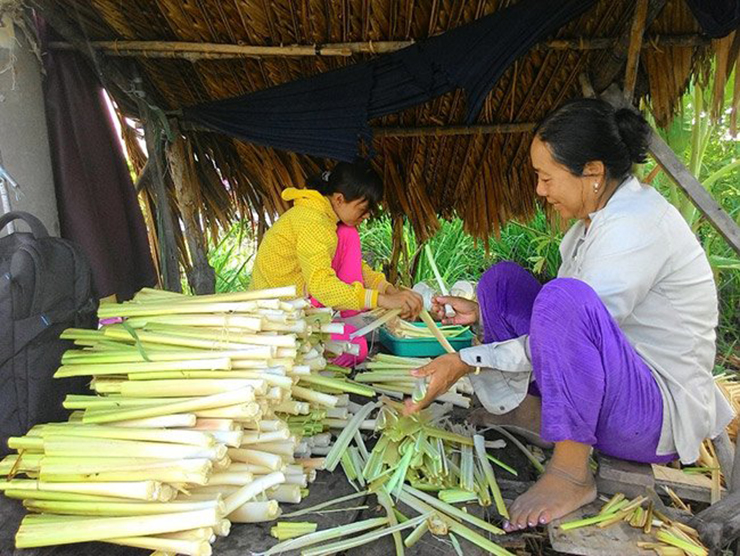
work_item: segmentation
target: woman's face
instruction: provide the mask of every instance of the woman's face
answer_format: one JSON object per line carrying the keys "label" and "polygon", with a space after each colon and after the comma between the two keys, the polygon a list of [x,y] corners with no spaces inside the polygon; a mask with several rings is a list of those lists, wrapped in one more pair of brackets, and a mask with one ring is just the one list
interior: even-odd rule
{"label": "woman's face", "polygon": [[334,193],[329,198],[335,213],[342,223],[348,226],[357,227],[369,216],[369,204],[367,199],[362,198],[351,201],[347,201],[342,193]]}
{"label": "woman's face", "polygon": [[586,219],[590,213],[597,209],[599,197],[594,190],[594,185],[598,184],[597,190],[602,189],[604,180],[603,171],[600,176],[586,171],[584,172],[591,175],[575,176],[564,166],[554,159],[550,150],[546,143],[536,136],[531,145],[530,152],[532,164],[537,176],[537,184],[536,193],[547,200],[560,215],[567,220],[573,218]]}

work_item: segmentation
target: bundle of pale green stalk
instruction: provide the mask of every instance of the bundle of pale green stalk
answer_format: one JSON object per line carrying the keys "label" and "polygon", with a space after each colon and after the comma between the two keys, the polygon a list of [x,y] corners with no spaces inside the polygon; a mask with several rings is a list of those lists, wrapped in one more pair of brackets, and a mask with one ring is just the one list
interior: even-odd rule
{"label": "bundle of pale green stalk", "polygon": [[[435,338],[435,335],[427,328],[419,326],[399,318],[394,318],[385,325],[389,332],[395,336],[401,338],[424,338],[428,339]],[[456,338],[470,329],[470,326],[452,325],[442,325],[437,328],[443,336],[449,339]]]}
{"label": "bundle of pale green stalk", "polygon": [[[455,433],[444,427],[444,419],[451,406],[435,405],[413,416],[401,417],[401,404],[385,399],[374,423],[382,434],[372,451],[368,450],[360,433],[361,426],[380,404],[372,403],[362,406],[344,428],[325,460],[324,468],[332,471],[341,464],[349,480],[360,493],[291,514],[284,517],[300,517],[315,511],[324,510],[328,505],[375,494],[386,515],[323,531],[314,531],[310,523],[284,524],[274,530],[274,535],[284,541],[265,552],[264,556],[300,549],[303,556],[323,556],[368,543],[386,535],[393,535],[397,556],[413,545],[428,532],[438,537],[447,535],[454,546],[459,549],[458,537],[466,539],[492,554],[507,555],[512,554],[488,539],[487,534],[505,534],[502,530],[453,504],[474,502],[488,506],[494,502],[498,512],[506,518],[507,514],[490,462],[494,461],[511,472],[516,472],[485,454],[487,444],[481,435],[470,436],[464,428]],[[410,519],[395,508],[394,499],[420,515]],[[403,540],[400,532],[407,528],[412,532]],[[326,544],[330,541],[351,535],[353,537]]]}
{"label": "bundle of pale green stalk", "polygon": [[[403,357],[383,354],[378,354],[364,364],[364,372],[359,373],[354,377],[355,381],[369,385],[377,393],[397,398],[411,395],[414,401],[418,401],[423,398],[426,393],[427,378],[415,378],[411,372],[429,363],[432,359]],[[445,393],[438,397],[438,401],[469,409],[473,391],[471,383],[467,377],[463,377]]]}
{"label": "bundle of pale green stalk", "polygon": [[[196,297],[145,289],[130,303],[101,305],[100,318],[126,319],[98,330],[69,330],[63,334],[80,348],[67,352],[55,377],[92,376],[93,396],[68,396],[63,405],[74,411],[69,422],[36,426],[24,437],[11,439],[9,445],[20,452],[0,462],[0,472],[8,477],[0,486],[8,496],[22,499],[32,514],[25,519],[16,538],[19,548],[96,540],[186,554],[210,554],[213,534],[227,534],[229,522],[254,522],[275,519],[280,513],[278,502],[298,503],[323,460],[311,457],[311,445],[328,443],[325,435],[320,442],[310,442],[288,427],[287,417],[346,408],[349,402],[347,392],[364,386],[320,374],[326,365],[322,344],[331,332],[340,332],[329,311],[310,309],[306,300],[296,299],[293,287],[253,292]],[[74,521],[76,528],[61,527]],[[138,530],[134,523],[147,524]],[[306,457],[297,461],[296,452]]]}
{"label": "bundle of pale green stalk", "polygon": [[653,503],[643,496],[630,500],[620,493],[615,495],[605,503],[597,515],[578,520],[561,523],[560,528],[565,531],[587,526],[595,525],[600,528],[606,528],[624,522],[635,528],[641,529],[644,534],[652,534],[656,537],[656,541],[636,543],[639,548],[653,551],[660,556],[706,556],[710,553],[702,543],[696,530],[678,521],[672,520],[655,508]]}

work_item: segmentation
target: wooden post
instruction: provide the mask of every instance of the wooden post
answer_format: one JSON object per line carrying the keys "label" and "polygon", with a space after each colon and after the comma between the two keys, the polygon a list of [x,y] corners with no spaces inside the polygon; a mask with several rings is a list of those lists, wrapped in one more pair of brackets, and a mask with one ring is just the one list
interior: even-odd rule
{"label": "wooden post", "polygon": [[139,106],[140,111],[147,116],[144,126],[145,138],[149,159],[153,163],[152,190],[155,201],[156,213],[156,219],[162,279],[164,289],[176,292],[182,292],[174,224],[165,179],[162,129],[144,101],[142,100]]}
{"label": "wooden post", "polygon": [[637,0],[633,22],[630,35],[623,91],[627,102],[632,103],[637,76],[640,54],[643,42],[648,5],[648,0]]}
{"label": "wooden post", "polygon": [[166,152],[170,175],[174,185],[181,216],[183,221],[184,232],[191,260],[191,268],[187,275],[188,281],[193,292],[199,295],[215,293],[215,270],[210,266],[207,255],[206,243],[200,222],[198,206],[200,205],[196,189],[199,185],[197,177],[193,167],[192,150],[186,140],[179,131],[177,124],[173,121],[174,142],[168,144]]}

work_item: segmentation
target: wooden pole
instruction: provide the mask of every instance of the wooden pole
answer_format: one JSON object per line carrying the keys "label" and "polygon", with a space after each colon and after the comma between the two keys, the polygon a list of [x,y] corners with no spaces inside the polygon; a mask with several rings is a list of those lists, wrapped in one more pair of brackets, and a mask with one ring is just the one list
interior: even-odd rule
{"label": "wooden pole", "polygon": [[633,22],[630,35],[623,91],[627,102],[631,104],[634,93],[641,50],[642,46],[648,7],[648,0],[637,0]]}
{"label": "wooden pole", "polygon": [[446,126],[390,127],[373,127],[372,129],[374,138],[391,137],[434,137],[491,134],[514,133],[524,133],[532,131],[536,128],[537,124],[533,122],[520,122],[518,123],[486,124],[456,125]]}
{"label": "wooden pole", "polygon": [[157,230],[160,259],[160,268],[164,289],[176,292],[182,292],[174,224],[165,179],[162,129],[142,98],[139,108],[140,112],[146,115],[144,126],[145,138],[149,159],[153,165],[153,173],[151,182],[153,195],[155,201]]}
{"label": "wooden pole", "polygon": [[210,294],[215,293],[215,270],[210,266],[207,255],[206,243],[200,222],[198,206],[200,207],[195,188],[199,187],[198,178],[192,166],[193,154],[191,149],[177,127],[177,123],[172,121],[174,136],[174,141],[167,145],[166,153],[168,164],[183,222],[184,233],[187,243],[192,267],[187,276],[191,289],[198,295]]}
{"label": "wooden pole", "polygon": [[[393,52],[414,44],[414,40],[404,41],[353,42],[306,45],[298,44],[279,46],[239,45],[211,43],[152,41],[91,41],[88,47],[113,57],[132,57],[175,58],[193,61],[202,60],[236,59],[248,57],[347,57],[359,54],[381,54]],[[606,38],[589,39],[559,39],[547,41],[534,46],[533,50],[569,50],[580,51],[603,50],[613,48],[619,38]],[[641,48],[685,47],[691,48],[708,44],[708,39],[695,34],[684,35],[656,35],[647,39]],[[51,42],[50,49],[71,49],[77,46],[62,42]]]}

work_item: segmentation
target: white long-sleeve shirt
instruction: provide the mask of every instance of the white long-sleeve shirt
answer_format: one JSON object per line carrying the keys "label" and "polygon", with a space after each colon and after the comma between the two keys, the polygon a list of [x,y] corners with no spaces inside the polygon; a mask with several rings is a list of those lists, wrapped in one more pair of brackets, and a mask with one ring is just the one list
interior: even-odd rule
{"label": "white long-sleeve shirt", "polygon": [[[718,320],[718,301],[712,272],[703,249],[678,211],[652,187],[642,185],[636,178],[630,177],[622,183],[604,208],[591,214],[589,228],[580,220],[567,232],[560,246],[562,261],[557,277],[579,278],[593,288],[637,352],[652,370],[663,397],[663,421],[657,455],[677,452],[684,463],[697,461],[701,440],[719,435],[733,417],[732,409],[715,384],[712,375],[716,346],[715,328]],[[467,364],[484,368],[479,375],[470,375],[477,394],[487,411],[499,414],[513,410],[525,397],[531,377],[531,363],[526,349],[527,337],[523,336],[509,341],[478,346],[461,350],[461,357]]]}

